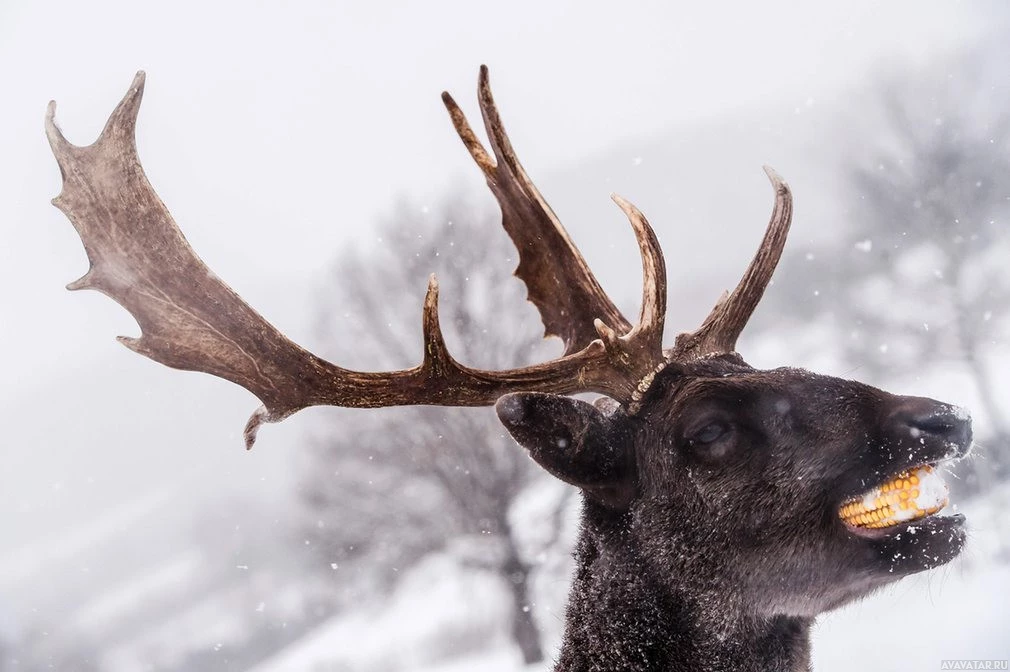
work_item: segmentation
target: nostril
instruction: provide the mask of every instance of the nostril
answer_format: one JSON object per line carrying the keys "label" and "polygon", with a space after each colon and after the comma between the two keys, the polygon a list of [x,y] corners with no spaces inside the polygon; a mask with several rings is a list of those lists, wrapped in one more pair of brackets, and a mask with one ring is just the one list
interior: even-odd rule
{"label": "nostril", "polygon": [[905,423],[908,428],[912,438],[924,442],[928,439],[940,440],[948,446],[956,449],[959,456],[965,454],[971,446],[973,435],[971,422],[954,414],[940,413],[936,414],[912,416],[906,419]]}
{"label": "nostril", "polygon": [[941,436],[945,436],[954,432],[957,428],[958,420],[952,416],[940,415],[928,415],[909,418],[907,423],[914,433],[917,432]]}
{"label": "nostril", "polygon": [[971,444],[972,438],[972,426],[970,415],[963,409],[930,399],[921,397],[900,397],[897,404],[891,408],[889,422],[894,430],[923,444],[935,441],[966,451]]}

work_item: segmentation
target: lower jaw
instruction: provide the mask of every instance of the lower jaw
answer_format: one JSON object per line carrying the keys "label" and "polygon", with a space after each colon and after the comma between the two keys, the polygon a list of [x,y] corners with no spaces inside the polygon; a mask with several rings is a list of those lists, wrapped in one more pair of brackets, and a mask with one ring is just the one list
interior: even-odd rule
{"label": "lower jaw", "polygon": [[966,541],[965,518],[960,513],[950,516],[933,516],[917,521],[904,524],[900,530],[890,529],[878,538],[865,540],[873,545],[881,562],[886,565],[888,575],[897,578],[939,567],[949,563],[960,554]]}
{"label": "lower jaw", "polygon": [[894,537],[900,537],[902,533],[932,535],[936,535],[948,532],[961,532],[966,520],[963,514],[958,513],[949,515],[929,515],[918,519],[901,522],[890,526],[877,528],[866,528],[853,526],[843,522],[846,531],[852,535],[867,539],[884,539]]}

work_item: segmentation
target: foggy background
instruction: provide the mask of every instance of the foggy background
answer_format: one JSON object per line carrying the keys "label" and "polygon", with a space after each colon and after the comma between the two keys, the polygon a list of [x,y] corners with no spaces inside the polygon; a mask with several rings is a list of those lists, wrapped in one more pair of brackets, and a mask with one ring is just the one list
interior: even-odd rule
{"label": "foggy background", "polygon": [[[754,366],[796,365],[971,407],[981,448],[953,482],[956,504],[971,520],[972,540],[962,559],[823,619],[813,639],[815,670],[938,668],[942,658],[1008,658],[1010,554],[1007,549],[1010,272],[1010,137],[1008,13],[1000,3],[647,3],[237,3],[36,2],[0,0],[0,668],[6,670],[493,670],[548,669],[559,639],[579,498],[530,466],[486,411],[312,409],[263,430],[253,452],[242,450],[241,428],[258,402],[243,389],[207,376],[170,370],[124,350],[112,337],[138,332],[130,315],[103,295],[62,289],[88,266],[78,236],[49,200],[59,192],[59,173],[41,129],[45,104],[56,98],[58,122],[72,143],[91,143],[139,68],[149,73],[137,139],[147,175],[201,257],[245,299],[295,341],[348,367],[410,366],[420,359],[419,315],[426,275],[438,270],[449,347],[464,363],[501,366],[554,356],[560,344],[537,342],[542,327],[511,272],[516,254],[498,225],[495,204],[452,128],[437,94],[448,89],[474,121],[477,65],[488,63],[495,95],[517,152],[605,287],[626,313],[637,314],[641,263],[627,222],[607,196],[618,191],[646,212],[664,247],[671,284],[667,339],[697,326],[721,291],[734,286],[762,235],[773,199],[760,165],[769,163],[791,183],[796,201],[793,229],[781,269],[739,348]],[[909,618],[874,633],[864,626],[900,605]]]}

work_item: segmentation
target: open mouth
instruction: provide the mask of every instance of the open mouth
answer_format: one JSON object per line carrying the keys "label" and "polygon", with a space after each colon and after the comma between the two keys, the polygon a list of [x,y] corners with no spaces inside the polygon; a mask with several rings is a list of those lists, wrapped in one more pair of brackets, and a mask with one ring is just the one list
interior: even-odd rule
{"label": "open mouth", "polygon": [[878,530],[883,531],[901,524],[923,519],[935,514],[945,507],[949,500],[947,486],[933,465],[920,465],[899,473],[883,483],[859,495],[846,500],[838,509],[838,515],[847,528],[856,533]]}

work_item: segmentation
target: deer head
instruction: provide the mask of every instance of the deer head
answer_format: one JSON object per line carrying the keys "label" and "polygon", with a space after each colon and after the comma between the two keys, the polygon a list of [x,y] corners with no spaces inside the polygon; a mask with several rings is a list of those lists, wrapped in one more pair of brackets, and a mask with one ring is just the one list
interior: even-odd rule
{"label": "deer head", "polygon": [[[770,623],[781,617],[807,619],[906,575],[950,561],[964,545],[963,518],[935,516],[947,500],[934,466],[965,454],[971,443],[971,422],[963,411],[930,399],[896,396],[863,384],[789,368],[765,371],[752,368],[735,352],[736,341],[766,289],[783,248],[793,212],[790,189],[768,168],[776,202],[761,246],[736,288],[723,296],[697,330],[677,336],[673,347],[663,348],[666,295],[665,263],[656,236],[642,213],[618,195],[613,197],[630,222],[643,258],[643,304],[636,324],[625,318],[601,288],[576,247],[521,165],[503,128],[482,66],[477,95],[491,150],[485,148],[450,95],[442,94],[452,122],[501,207],[503,224],[519,251],[518,275],[542,317],[547,336],[560,336],[566,351],[553,361],[515,370],[481,371],[457,362],[447,350],[438,325],[438,284],[432,276],[422,310],[423,358],[413,369],[383,373],[354,372],[322,360],[287,339],[243,301],[196,256],[144,175],[136,152],[134,129],[145,80],[141,72],[94,144],[83,148],[68,143],[56,126],[51,102],[45,126],[65,183],[55,202],[77,228],[92,264],[89,272],[68,288],[101,290],[128,309],[141,325],[141,337],[120,339],[127,347],[171,367],[210,373],[244,386],[264,403],[246,425],[246,442],[251,447],[259,427],[314,405],[369,407],[422,404],[468,406],[495,405],[505,427],[544,469],[584,491],[585,517],[575,604],[570,619],[594,622],[587,596],[645,581],[643,600],[673,599],[662,611],[691,614],[692,628],[709,613],[724,622]],[[583,391],[606,395],[594,405],[565,396]],[[569,652],[577,649],[578,634],[569,634]],[[597,616],[597,630],[608,628]]]}

